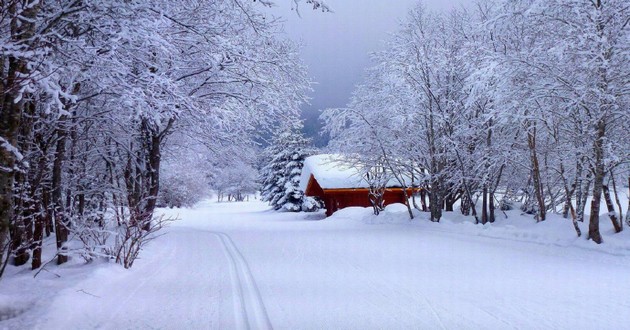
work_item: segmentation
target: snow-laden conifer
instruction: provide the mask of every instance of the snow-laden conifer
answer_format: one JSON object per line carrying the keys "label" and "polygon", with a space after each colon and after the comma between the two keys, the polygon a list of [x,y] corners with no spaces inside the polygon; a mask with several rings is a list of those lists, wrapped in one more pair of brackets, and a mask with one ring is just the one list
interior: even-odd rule
{"label": "snow-laden conifer", "polygon": [[302,127],[302,123],[296,123],[276,134],[271,145],[264,152],[264,166],[261,172],[261,194],[262,200],[268,202],[276,210],[282,210],[294,212],[305,211],[313,211],[319,208],[319,204],[308,197],[304,196],[304,192],[299,189],[300,178],[305,158],[311,154],[313,150],[310,146],[310,140],[305,138],[301,131]]}

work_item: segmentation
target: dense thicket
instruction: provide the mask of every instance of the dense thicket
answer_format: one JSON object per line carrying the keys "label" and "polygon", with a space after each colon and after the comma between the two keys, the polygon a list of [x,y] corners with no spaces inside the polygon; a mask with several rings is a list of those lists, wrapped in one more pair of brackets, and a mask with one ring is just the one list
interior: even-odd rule
{"label": "dense thicket", "polygon": [[[80,254],[88,260],[96,256],[111,257],[130,268],[142,244],[165,220],[152,217],[160,189],[166,179],[165,197],[184,194],[175,190],[182,181],[200,181],[184,176],[181,163],[192,158],[178,159],[175,155],[192,145],[205,145],[212,164],[224,164],[252,141],[253,136],[281,120],[295,116],[309,83],[292,44],[277,37],[279,27],[273,19],[260,14],[250,0],[130,1],[66,1],[8,0],[0,3],[0,266],[10,260],[18,265],[31,260],[33,269],[41,266],[42,239],[56,233],[59,264],[65,262],[70,254]],[[82,242],[81,246],[67,244],[72,236]]]}
{"label": "dense thicket", "polygon": [[498,201],[506,206],[516,200],[539,221],[544,221],[548,212],[562,212],[576,222],[583,221],[587,198],[592,198],[588,237],[598,243],[603,242],[599,230],[600,201],[603,195],[608,202],[610,218],[617,232],[623,230],[621,201],[612,197],[630,180],[630,10],[625,0],[556,0],[542,1],[520,0],[516,1],[479,1],[467,9],[455,9],[448,12],[431,12],[420,4],[410,12],[400,31],[394,35],[386,50],[374,56],[376,65],[367,72],[365,82],[357,88],[347,108],[327,110],[323,116],[333,137],[332,147],[352,155],[359,155],[362,161],[380,165],[386,159],[389,171],[412,173],[429,194],[431,219],[438,222],[444,210],[452,210],[456,201],[460,201],[462,213],[472,215],[480,222],[494,221]]}

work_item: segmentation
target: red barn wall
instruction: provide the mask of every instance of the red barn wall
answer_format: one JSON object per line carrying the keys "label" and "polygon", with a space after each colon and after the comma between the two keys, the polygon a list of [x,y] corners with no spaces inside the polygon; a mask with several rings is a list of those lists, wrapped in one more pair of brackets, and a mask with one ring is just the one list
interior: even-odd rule
{"label": "red barn wall", "polygon": [[[330,216],[336,211],[343,208],[355,206],[360,207],[370,207],[372,206],[369,200],[369,190],[366,188],[344,189],[322,189],[316,179],[311,174],[305,193],[308,196],[318,197],[324,201],[326,209],[326,215]],[[405,203],[405,200],[403,190],[399,188],[395,188],[391,189],[386,189],[384,196],[384,206],[395,203]],[[407,190],[408,196],[411,196],[412,189]]]}
{"label": "red barn wall", "polygon": [[[370,207],[372,206],[369,199],[369,193],[368,189],[345,189],[341,190],[324,190],[324,197],[323,199],[326,205],[327,212],[326,213],[328,217],[336,211],[343,208],[355,206],[362,207]],[[395,189],[389,190],[389,189],[385,191],[384,198],[384,206],[395,203],[404,203],[405,201],[404,195],[402,189]]]}

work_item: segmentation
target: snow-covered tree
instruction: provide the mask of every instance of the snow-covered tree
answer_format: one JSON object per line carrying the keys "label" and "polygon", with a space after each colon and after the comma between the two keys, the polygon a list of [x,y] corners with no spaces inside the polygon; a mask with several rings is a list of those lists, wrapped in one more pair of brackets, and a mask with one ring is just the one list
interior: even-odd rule
{"label": "snow-covered tree", "polygon": [[[304,3],[311,5],[313,10],[320,10],[323,12],[331,12],[332,8],[323,0],[305,0]],[[292,9],[295,9],[299,16],[299,5],[302,0],[283,0],[285,1],[289,1],[293,4]],[[270,7],[274,5],[277,0],[258,0],[262,4]]]}
{"label": "snow-covered tree", "polygon": [[212,173],[216,170],[212,161],[213,159],[202,146],[179,148],[171,145],[167,153],[162,161],[161,168],[160,189],[158,197],[158,205],[162,207],[190,207],[205,198],[210,196]]}
{"label": "snow-covered tree", "polygon": [[216,169],[211,185],[217,195],[217,201],[223,201],[225,198],[228,201],[243,201],[251,195],[255,194],[258,188],[256,182],[258,175],[258,173],[253,166],[241,160],[232,162],[224,167],[220,167]]}
{"label": "snow-covered tree", "polygon": [[[8,252],[15,264],[25,263],[32,255],[33,267],[40,268],[42,241],[45,235],[56,234],[59,263],[67,261],[69,232],[105,215],[103,227],[122,236],[137,232],[136,238],[118,243],[127,244],[151,231],[162,179],[177,181],[173,172],[161,173],[163,159],[168,161],[167,168],[179,161],[165,155],[173,150],[170,146],[181,142],[206,146],[213,164],[221,163],[236,151],[253,145],[255,137],[286,117],[294,117],[302,102],[309,84],[295,46],[279,36],[279,23],[262,15],[253,2],[245,0],[194,0],[183,5],[169,1],[114,2],[110,1],[5,1],[0,3],[0,96],[0,249],[0,260],[5,261]],[[112,249],[127,252],[133,257],[139,249]],[[121,260],[128,267],[133,260]]]}
{"label": "snow-covered tree", "polygon": [[588,237],[598,243],[602,241],[598,228],[600,197],[605,201],[616,232],[621,230],[621,200],[614,198],[616,183],[627,180],[630,154],[627,140],[630,64],[630,22],[627,18],[630,8],[621,0],[599,1],[498,1],[478,1],[474,7],[435,13],[420,5],[413,8],[384,51],[374,56],[375,66],[368,70],[364,82],[357,87],[347,108],[325,110],[322,117],[332,138],[330,147],[368,164],[376,165],[381,160],[387,160],[408,173],[413,173],[429,194],[431,218],[438,221],[443,210],[450,211],[459,199],[463,214],[473,214],[480,222],[493,221],[497,191],[504,190],[504,198],[518,199],[524,210],[543,222],[548,212],[561,212],[566,216],[572,215],[576,232],[580,235],[578,222],[583,221],[587,198],[592,200]]}
{"label": "snow-covered tree", "polygon": [[261,171],[260,181],[262,186],[261,191],[261,196],[262,200],[267,202],[276,210],[281,210],[294,212],[305,211],[314,211],[319,208],[319,204],[308,197],[304,196],[304,192],[299,189],[300,178],[305,158],[313,153],[313,149],[310,146],[310,141],[303,136],[302,129],[302,123],[293,124],[275,135],[270,146],[265,149],[263,159],[264,165]]}

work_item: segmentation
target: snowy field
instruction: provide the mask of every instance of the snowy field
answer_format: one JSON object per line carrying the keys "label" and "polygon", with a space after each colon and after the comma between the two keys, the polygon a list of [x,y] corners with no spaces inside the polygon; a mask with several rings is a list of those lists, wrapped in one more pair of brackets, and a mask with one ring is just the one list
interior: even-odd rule
{"label": "snowy field", "polygon": [[260,202],[220,203],[206,201],[191,209],[162,211],[182,218],[167,229],[165,235],[149,245],[131,270],[105,262],[88,268],[77,261],[61,267],[50,265],[34,279],[27,268],[8,267],[6,276],[0,282],[0,328],[13,329],[390,329],[627,329],[630,323],[630,231],[614,235],[608,218],[602,217],[603,246],[575,237],[571,222],[553,215],[548,221],[538,224],[514,211],[507,220],[500,212],[498,221],[491,225],[475,225],[460,216],[450,214],[439,224],[431,223],[420,213],[416,220],[408,221],[403,205],[392,205],[378,217],[371,215],[371,209],[355,208],[345,209],[324,220],[322,214],[276,213]]}

